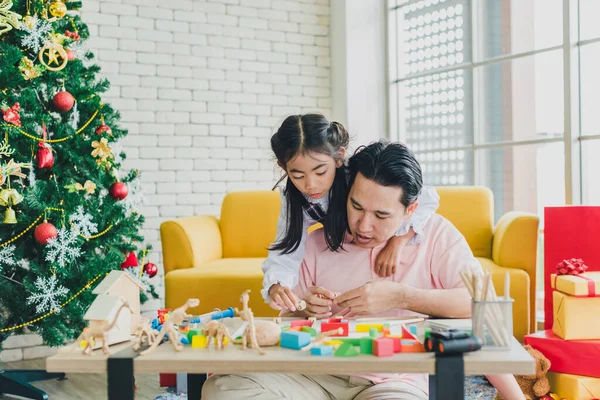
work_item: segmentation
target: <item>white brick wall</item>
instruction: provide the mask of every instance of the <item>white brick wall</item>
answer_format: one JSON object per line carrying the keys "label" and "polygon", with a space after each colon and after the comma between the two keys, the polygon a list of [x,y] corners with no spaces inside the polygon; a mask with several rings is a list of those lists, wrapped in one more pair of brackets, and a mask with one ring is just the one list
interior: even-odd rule
{"label": "white brick wall", "polygon": [[[95,53],[103,74],[111,83],[111,89],[105,99],[122,113],[121,125],[130,131],[123,148],[127,154],[126,169],[138,168],[141,172],[148,204],[140,210],[146,217],[143,234],[155,249],[149,258],[161,268],[156,282],[159,293],[163,293],[159,227],[164,220],[197,214],[219,214],[221,201],[227,192],[241,190],[270,189],[275,181],[275,168],[269,148],[269,138],[286,115],[314,111],[331,114],[329,23],[329,0],[179,0],[168,2],[153,0],[85,0],[81,15],[90,28],[89,48]],[[10,338],[0,356],[4,362],[45,356],[53,351],[40,346],[41,339],[33,334]],[[144,310],[149,313],[163,305],[162,301],[146,303]]]}
{"label": "white brick wall", "polygon": [[[110,80],[112,87],[106,100],[121,112],[123,126],[131,130],[123,145],[128,156],[125,167],[140,169],[149,204],[142,209],[147,218],[143,233],[155,249],[151,259],[160,265],[161,258],[158,228],[164,220],[196,214],[219,214],[222,198],[228,191],[272,188],[275,170],[267,140],[287,114],[317,111],[330,115],[331,108],[330,85],[329,0],[203,0],[164,2],[156,0],[121,0],[101,1],[85,0],[81,15],[89,26],[91,35],[88,45],[95,53],[105,76]],[[155,302],[146,306],[147,310],[155,309],[162,304]]]}

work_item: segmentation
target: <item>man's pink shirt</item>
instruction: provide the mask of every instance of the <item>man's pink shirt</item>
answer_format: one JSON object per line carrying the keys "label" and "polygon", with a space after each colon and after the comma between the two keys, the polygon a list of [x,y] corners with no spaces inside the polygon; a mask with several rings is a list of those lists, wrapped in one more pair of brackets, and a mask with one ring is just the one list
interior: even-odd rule
{"label": "man's pink shirt", "polygon": [[[344,249],[337,252],[328,250],[322,230],[318,230],[309,235],[306,246],[306,253],[299,272],[299,283],[293,290],[301,299],[310,286],[320,286],[335,292],[343,293],[361,286],[368,282],[385,279],[423,289],[449,289],[465,287],[458,272],[464,268],[481,269],[480,265],[473,255],[464,237],[448,220],[437,214],[433,214],[425,226],[420,244],[403,247],[401,254],[401,260],[395,274],[388,278],[380,278],[374,271],[375,262],[379,253],[385,246],[386,242],[370,249],[359,247],[349,240],[343,245]],[[380,383],[391,380],[407,382],[421,389],[424,393],[428,393],[428,380],[426,374],[363,374],[356,375],[376,383]],[[373,316],[382,317],[419,316],[420,314],[407,310],[394,309]],[[332,305],[333,315],[341,311],[340,307]]]}

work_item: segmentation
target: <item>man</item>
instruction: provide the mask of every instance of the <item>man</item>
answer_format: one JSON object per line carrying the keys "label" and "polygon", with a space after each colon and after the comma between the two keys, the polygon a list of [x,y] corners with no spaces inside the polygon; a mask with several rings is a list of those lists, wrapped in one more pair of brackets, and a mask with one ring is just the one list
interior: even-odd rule
{"label": "man", "polygon": [[[321,231],[314,232],[308,237],[305,256],[300,270],[299,283],[294,292],[308,304],[302,315],[324,318],[339,314],[383,317],[425,315],[452,318],[469,318],[471,313],[471,299],[460,278],[459,271],[464,268],[481,269],[465,239],[449,221],[435,213],[424,228],[424,237],[419,245],[408,246],[403,249],[401,263],[390,278],[380,278],[373,270],[378,254],[402,223],[413,214],[422,185],[421,169],[412,152],[404,145],[378,142],[360,149],[349,159],[350,187],[347,205],[348,235],[342,250],[337,252],[328,251],[324,236]],[[268,374],[215,375],[205,383],[203,394],[208,399],[244,399],[249,398],[272,399],[427,399],[428,383],[426,374],[363,374],[352,376],[332,375]],[[342,293],[336,299],[334,292]]]}

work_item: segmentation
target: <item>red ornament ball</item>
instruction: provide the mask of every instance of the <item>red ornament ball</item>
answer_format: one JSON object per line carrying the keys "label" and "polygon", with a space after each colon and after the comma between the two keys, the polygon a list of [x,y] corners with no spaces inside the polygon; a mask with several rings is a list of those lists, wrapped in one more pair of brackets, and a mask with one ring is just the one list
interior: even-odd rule
{"label": "red ornament ball", "polygon": [[75,98],[67,91],[60,91],[54,96],[53,100],[53,104],[55,109],[60,112],[65,112],[70,111],[73,107],[75,102]]}
{"label": "red ornament ball", "polygon": [[124,183],[120,182],[116,182],[111,185],[111,186],[109,190],[111,197],[116,200],[122,200],[126,198],[128,193],[128,189],[126,185]]}
{"label": "red ornament ball", "polygon": [[108,135],[112,135],[112,131],[110,127],[107,125],[103,123],[96,128],[95,133],[98,135],[102,135],[100,134],[107,133]]}
{"label": "red ornament ball", "polygon": [[34,231],[34,237],[37,242],[41,244],[47,244],[49,240],[57,237],[58,232],[56,228],[53,224],[47,222],[43,222],[36,227]]}
{"label": "red ornament ball", "polygon": [[146,272],[149,276],[151,278],[155,276],[158,272],[158,267],[153,263],[149,262],[144,265],[144,272]]}
{"label": "red ornament ball", "polygon": [[67,56],[68,61],[71,61],[75,59],[75,53],[70,49],[65,49]]}

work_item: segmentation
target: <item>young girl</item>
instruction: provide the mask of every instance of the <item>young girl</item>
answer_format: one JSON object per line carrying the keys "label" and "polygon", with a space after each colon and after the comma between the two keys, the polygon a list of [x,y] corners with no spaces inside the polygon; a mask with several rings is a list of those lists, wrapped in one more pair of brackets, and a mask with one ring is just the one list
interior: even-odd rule
{"label": "young girl", "polygon": [[[278,184],[287,176],[287,181],[281,193],[281,208],[277,228],[276,242],[270,247],[268,256],[262,267],[264,274],[262,296],[274,309],[295,311],[299,301],[291,289],[297,285],[299,268],[303,259],[308,227],[318,222],[322,223],[328,247],[333,251],[341,249],[344,237],[342,226],[346,226],[346,207],[348,188],[344,159],[349,143],[349,134],[341,124],[329,121],[323,116],[318,114],[290,115],[271,138],[271,146],[281,168],[286,172]],[[418,206],[413,216],[403,224],[379,255],[374,270],[380,276],[385,277],[394,274],[399,261],[400,250],[407,244],[418,244],[426,222],[439,206],[439,197],[434,188],[424,187],[418,199]]]}

